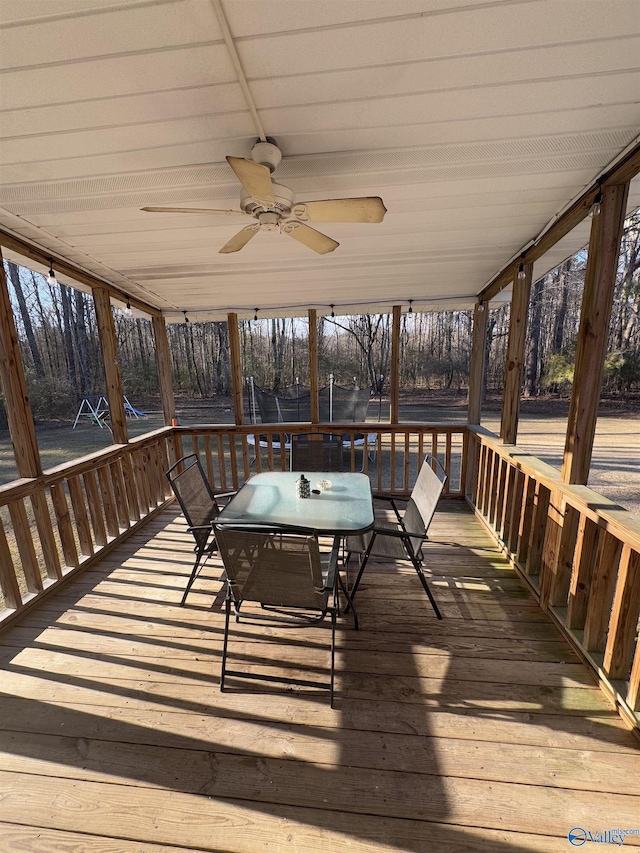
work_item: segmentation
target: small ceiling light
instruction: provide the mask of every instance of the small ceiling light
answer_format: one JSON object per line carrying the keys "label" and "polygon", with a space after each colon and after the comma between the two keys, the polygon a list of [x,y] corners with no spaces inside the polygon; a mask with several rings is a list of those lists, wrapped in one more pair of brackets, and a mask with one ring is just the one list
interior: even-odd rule
{"label": "small ceiling light", "polygon": [[53,268],[53,261],[54,260],[50,259],[50,267],[48,275],[46,280],[48,284],[53,286],[57,285],[57,282]]}
{"label": "small ceiling light", "polygon": [[131,317],[133,313],[131,306],[130,301],[127,299],[125,312],[124,312],[127,317]]}
{"label": "small ceiling light", "polygon": [[478,309],[477,309],[479,313],[483,313],[485,309],[485,307],[484,302],[480,302],[478,305]]}
{"label": "small ceiling light", "polygon": [[187,315],[187,311],[185,310],[182,312],[184,316],[184,321],[187,325],[190,322],[188,317]]}
{"label": "small ceiling light", "polygon": [[334,309],[335,305],[333,304],[330,305],[331,309],[331,317],[333,318],[335,317],[335,313]]}
{"label": "small ceiling light", "polygon": [[517,276],[518,280],[524,280],[526,277],[524,269],[524,264],[521,262],[519,266]]}
{"label": "small ceiling light", "polygon": [[254,308],[254,321],[257,321],[258,319],[258,314],[259,308],[255,307],[257,308]]}
{"label": "small ceiling light", "polygon": [[589,212],[589,217],[593,218],[599,215],[601,211],[602,197],[602,193],[601,188],[599,188]]}
{"label": "small ceiling light", "polygon": [[413,313],[412,304],[413,300],[411,299],[408,300],[409,306],[408,313],[411,314]]}

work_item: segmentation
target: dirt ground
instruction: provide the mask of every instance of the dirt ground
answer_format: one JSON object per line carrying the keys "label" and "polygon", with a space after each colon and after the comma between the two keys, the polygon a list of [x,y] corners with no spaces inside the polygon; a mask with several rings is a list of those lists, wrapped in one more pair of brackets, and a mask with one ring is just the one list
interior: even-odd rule
{"label": "dirt ground", "polygon": [[[640,516],[640,398],[603,399],[600,409],[589,484],[592,489]],[[568,400],[532,398],[522,400],[517,444],[525,451],[559,469],[562,460],[568,408]],[[38,425],[37,430],[43,466],[47,468],[105,447],[111,443],[110,432],[88,422],[80,423],[74,431],[69,423]],[[399,419],[403,422],[465,423],[466,419],[466,394],[453,393],[449,394],[421,391],[401,394]],[[178,413],[183,424],[233,423],[231,400],[223,398],[206,403],[178,401]],[[158,401],[151,400],[141,407],[149,416],[144,419],[128,421],[130,435],[137,435],[162,426],[162,418]],[[9,482],[17,477],[8,431],[0,431],[0,484]],[[489,399],[483,409],[482,425],[495,432],[499,430],[500,412],[500,399]],[[373,399],[369,407],[368,420],[372,422],[389,420],[389,400],[384,398],[380,401]]]}

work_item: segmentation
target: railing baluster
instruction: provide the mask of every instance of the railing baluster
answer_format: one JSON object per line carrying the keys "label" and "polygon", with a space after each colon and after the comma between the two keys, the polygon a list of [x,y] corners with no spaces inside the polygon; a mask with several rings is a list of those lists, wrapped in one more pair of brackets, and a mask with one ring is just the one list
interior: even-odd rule
{"label": "railing baluster", "polygon": [[79,564],[79,559],[70,514],[63,483],[57,483],[51,485],[51,494],[62,547],[63,555],[66,565],[71,568],[76,568]]}
{"label": "railing baluster", "polygon": [[[111,481],[108,466],[104,465],[97,469],[98,482],[104,510],[106,530],[109,537],[114,538],[118,536],[119,532],[117,512],[111,485]],[[149,504],[147,495],[145,498],[147,512]],[[140,478],[140,471],[138,475]]]}
{"label": "railing baluster", "polygon": [[2,521],[0,518],[0,585],[5,601],[6,607],[15,610],[19,610],[22,606],[22,598],[13,560],[11,554]]}
{"label": "railing baluster", "polygon": [[83,480],[96,546],[102,546],[106,545],[107,539],[105,524],[103,519],[101,503],[95,477],[95,472],[91,470],[83,473]]}
{"label": "railing baluster", "polygon": [[606,642],[622,548],[622,542],[605,530],[601,530],[599,535],[598,550],[592,576],[584,628],[583,645],[589,651],[604,651]]}
{"label": "railing baluster", "polygon": [[610,679],[626,679],[630,671],[640,615],[640,553],[632,550],[629,545],[625,545],[622,552],[611,616],[611,620],[604,654],[603,669]]}
{"label": "railing baluster", "polygon": [[37,491],[30,496],[41,546],[42,552],[48,579],[58,580],[62,578],[62,571],[58,549],[55,540],[50,512],[45,491]]}
{"label": "railing baluster", "polygon": [[42,590],[43,586],[29,523],[23,499],[9,503],[9,510],[17,546],[20,555],[24,577],[29,592],[36,593]]}
{"label": "railing baluster", "polygon": [[75,476],[68,479],[68,487],[75,520],[75,524],[79,542],[81,555],[88,556],[92,556],[94,552],[92,536],[84,496],[79,477]]}
{"label": "railing baluster", "polygon": [[227,491],[226,462],[225,453],[224,455],[223,436],[219,432],[216,436],[217,450],[218,466],[220,487],[222,492]]}

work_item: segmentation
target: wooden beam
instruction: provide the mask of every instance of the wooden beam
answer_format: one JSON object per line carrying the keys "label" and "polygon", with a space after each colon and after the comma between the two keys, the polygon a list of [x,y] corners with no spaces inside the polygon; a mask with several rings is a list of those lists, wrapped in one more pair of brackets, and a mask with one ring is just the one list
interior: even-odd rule
{"label": "wooden beam", "polygon": [[42,471],[33,418],[28,395],[24,371],[19,349],[18,338],[14,321],[2,256],[0,251],[0,384],[2,388],[10,433],[19,477],[32,478],[39,476]]}
{"label": "wooden beam", "polygon": [[50,260],[53,260],[54,270],[59,273],[91,288],[100,287],[106,289],[112,297],[124,303],[129,302],[131,306],[152,316],[161,316],[161,310],[123,291],[112,284],[92,275],[47,249],[38,246],[0,229],[0,245],[17,253],[28,259],[35,261],[48,267]]}
{"label": "wooden beam", "polygon": [[620,186],[612,186],[604,188],[600,215],[593,217],[590,239],[576,352],[576,359],[568,419],[562,474],[565,483],[586,485],[588,480],[607,345],[609,328],[616,278],[617,267],[628,193],[628,184]]}
{"label": "wooden beam", "polygon": [[500,438],[506,444],[516,444],[525,348],[528,313],[533,267],[531,263],[523,264],[524,278],[519,278],[517,273],[514,279],[510,316],[510,320],[504,380]]}
{"label": "wooden beam", "polygon": [[401,305],[394,305],[392,311],[391,363],[390,376],[390,422],[395,424],[399,422],[399,392],[400,370],[400,335]]}
{"label": "wooden beam", "polygon": [[481,411],[483,394],[486,341],[488,317],[488,306],[482,302],[475,304],[472,334],[472,347],[470,369],[468,397],[468,423],[476,425],[481,424]]}
{"label": "wooden beam", "polygon": [[109,404],[110,416],[110,423],[114,444],[127,444],[128,436],[117,345],[109,292],[106,288],[98,287],[93,289],[93,294],[99,338],[101,346],[103,359],[107,400]]}
{"label": "wooden beam", "polygon": [[159,388],[163,411],[164,422],[165,426],[171,426],[173,421],[176,417],[176,412],[174,392],[172,380],[170,356],[165,319],[160,316],[152,316],[152,325],[155,344],[155,353],[158,376]]}
{"label": "wooden beam", "polygon": [[242,379],[241,351],[238,324],[238,317],[236,313],[229,313],[227,317],[231,367],[232,389],[234,404],[235,421],[236,425],[241,425],[244,423]]}
{"label": "wooden beam", "polygon": [[[602,175],[597,183],[593,183],[558,219],[547,231],[540,235],[532,245],[522,253],[522,262],[531,264],[544,255],[557,243],[586,218],[600,189],[605,187],[626,184],[640,172],[640,144],[637,144],[617,163]],[[490,300],[511,281],[517,271],[521,258],[519,257],[504,268],[485,286],[478,296],[480,300]]]}
{"label": "wooden beam", "polygon": [[311,417],[311,423],[319,423],[319,412],[318,389],[319,382],[318,369],[318,345],[317,322],[317,313],[316,309],[308,309],[308,316],[309,375]]}

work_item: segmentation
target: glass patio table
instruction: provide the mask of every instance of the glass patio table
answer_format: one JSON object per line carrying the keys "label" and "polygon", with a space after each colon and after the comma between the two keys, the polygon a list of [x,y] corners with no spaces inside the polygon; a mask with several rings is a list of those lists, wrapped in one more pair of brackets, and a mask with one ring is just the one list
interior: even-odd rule
{"label": "glass patio table", "polygon": [[300,472],[279,472],[257,473],[247,481],[217,517],[216,524],[297,526],[315,530],[318,534],[337,535],[352,535],[370,530],[374,523],[374,513],[370,480],[366,475],[358,473],[326,472],[315,472],[308,475],[312,489],[318,488],[315,483],[324,479],[331,482],[331,487],[304,499],[297,497],[296,485]]}

